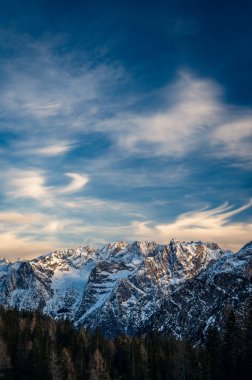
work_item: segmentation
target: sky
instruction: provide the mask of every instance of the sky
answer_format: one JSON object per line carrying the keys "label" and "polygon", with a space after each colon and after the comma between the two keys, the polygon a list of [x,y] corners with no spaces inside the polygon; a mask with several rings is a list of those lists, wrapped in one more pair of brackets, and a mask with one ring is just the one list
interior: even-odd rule
{"label": "sky", "polygon": [[168,243],[170,239],[214,241],[225,249],[237,250],[252,239],[252,73],[252,4],[248,1],[133,1],[66,1],[62,0],[2,1],[0,5],[0,252],[0,256],[11,259],[30,258],[53,250],[90,244],[99,247],[111,241],[154,240],[160,243]]}

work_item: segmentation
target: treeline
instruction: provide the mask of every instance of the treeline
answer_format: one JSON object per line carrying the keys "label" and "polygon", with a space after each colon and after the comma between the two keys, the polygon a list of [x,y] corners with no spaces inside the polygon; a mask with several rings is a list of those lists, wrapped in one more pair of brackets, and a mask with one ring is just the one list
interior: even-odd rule
{"label": "treeline", "polygon": [[82,379],[93,380],[108,379],[129,380],[164,380],[195,380],[235,380],[252,378],[252,309],[250,308],[242,326],[238,324],[231,309],[227,316],[226,329],[221,336],[215,328],[209,328],[204,345],[195,347],[188,341],[175,340],[175,338],[154,333],[139,337],[120,336],[112,340],[106,339],[97,331],[93,333],[75,329],[68,321],[56,321],[39,313],[0,309],[0,377],[4,379],[33,380],[44,380],[48,379],[57,380],[77,380]]}

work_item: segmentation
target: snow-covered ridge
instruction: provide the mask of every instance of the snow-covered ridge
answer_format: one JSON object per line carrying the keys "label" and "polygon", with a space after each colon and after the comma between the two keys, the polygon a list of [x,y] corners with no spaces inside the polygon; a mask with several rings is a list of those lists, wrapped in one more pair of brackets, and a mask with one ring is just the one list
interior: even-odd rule
{"label": "snow-covered ridge", "polygon": [[[184,309],[188,309],[188,296],[184,297],[183,292],[188,292],[190,300],[197,299],[192,315],[199,315],[203,310],[199,297],[205,298],[205,294],[202,289],[215,286],[216,279],[228,276],[229,280],[224,284],[218,285],[219,290],[232,285],[231,282],[236,283],[238,276],[245,285],[245,293],[241,297],[236,295],[236,303],[240,298],[244,304],[245,295],[250,294],[250,278],[252,278],[252,243],[248,244],[237,253],[225,252],[215,243],[193,242],[183,242],[173,239],[170,243],[161,245],[152,241],[142,242],[127,242],[121,241],[110,243],[99,250],[89,246],[52,252],[29,261],[23,260],[11,263],[3,259],[0,260],[0,304],[27,310],[37,309],[56,318],[69,318],[77,325],[82,325],[92,328],[100,327],[107,335],[114,335],[121,332],[133,334],[147,326],[161,330],[173,325],[177,317],[182,318],[179,313]],[[226,296],[229,302],[234,302],[234,298]],[[182,327],[178,327],[180,332],[175,333],[182,336]],[[182,317],[188,319],[192,318],[189,314]],[[165,322],[160,316],[166,315]],[[215,320],[211,310],[211,320]],[[230,294],[226,290],[220,293]],[[199,284],[203,284],[202,288],[198,289]],[[169,310],[174,310],[171,317]],[[174,312],[175,303],[178,307]]]}

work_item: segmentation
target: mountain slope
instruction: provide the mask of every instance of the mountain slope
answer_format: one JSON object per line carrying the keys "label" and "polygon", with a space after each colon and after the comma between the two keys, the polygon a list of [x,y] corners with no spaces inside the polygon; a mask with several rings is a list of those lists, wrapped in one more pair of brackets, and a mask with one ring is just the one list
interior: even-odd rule
{"label": "mountain slope", "polygon": [[18,261],[12,264],[4,260],[0,260],[0,302],[3,306],[31,310],[36,309],[55,318],[66,318],[71,320],[78,326],[84,326],[92,329],[100,328],[108,337],[123,333],[132,335],[148,329],[171,332],[178,337],[192,337],[197,339],[211,323],[215,323],[221,328],[224,322],[226,309],[232,306],[238,316],[251,296],[252,260],[252,242],[236,253],[225,252],[213,243],[192,242],[188,243],[173,240],[167,245],[160,245],[154,242],[121,242],[111,243],[98,250],[88,247],[53,252],[29,261]]}
{"label": "mountain slope", "polygon": [[252,241],[245,246],[236,254],[228,253],[224,255],[218,260],[209,264],[207,268],[199,273],[196,277],[188,281],[179,287],[170,295],[169,299],[164,300],[159,310],[153,314],[145,328],[171,333],[177,337],[182,338],[189,336],[196,340],[201,338],[203,334],[210,325],[215,325],[221,330],[225,324],[227,310],[233,308],[238,320],[244,318],[244,310],[248,308],[252,300]]}

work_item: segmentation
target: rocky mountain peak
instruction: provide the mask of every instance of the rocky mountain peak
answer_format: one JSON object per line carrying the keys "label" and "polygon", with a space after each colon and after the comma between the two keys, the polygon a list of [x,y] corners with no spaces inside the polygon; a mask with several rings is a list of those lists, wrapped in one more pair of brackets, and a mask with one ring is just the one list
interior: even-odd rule
{"label": "rocky mountain peak", "polygon": [[132,242],[116,241],[96,250],[90,246],[53,252],[29,261],[23,260],[12,263],[0,259],[0,305],[30,310],[37,309],[56,318],[69,318],[78,326],[84,326],[92,329],[99,328],[109,337],[119,333],[135,334],[145,329],[151,329],[163,331],[170,331],[177,336],[195,336],[206,329],[210,322],[222,325],[223,321],[220,317],[227,305],[233,305],[239,314],[251,295],[252,267],[252,242],[248,243],[236,254],[223,251],[217,244],[198,241],[185,242],[172,239],[166,246],[150,241],[141,242],[137,241]]}

